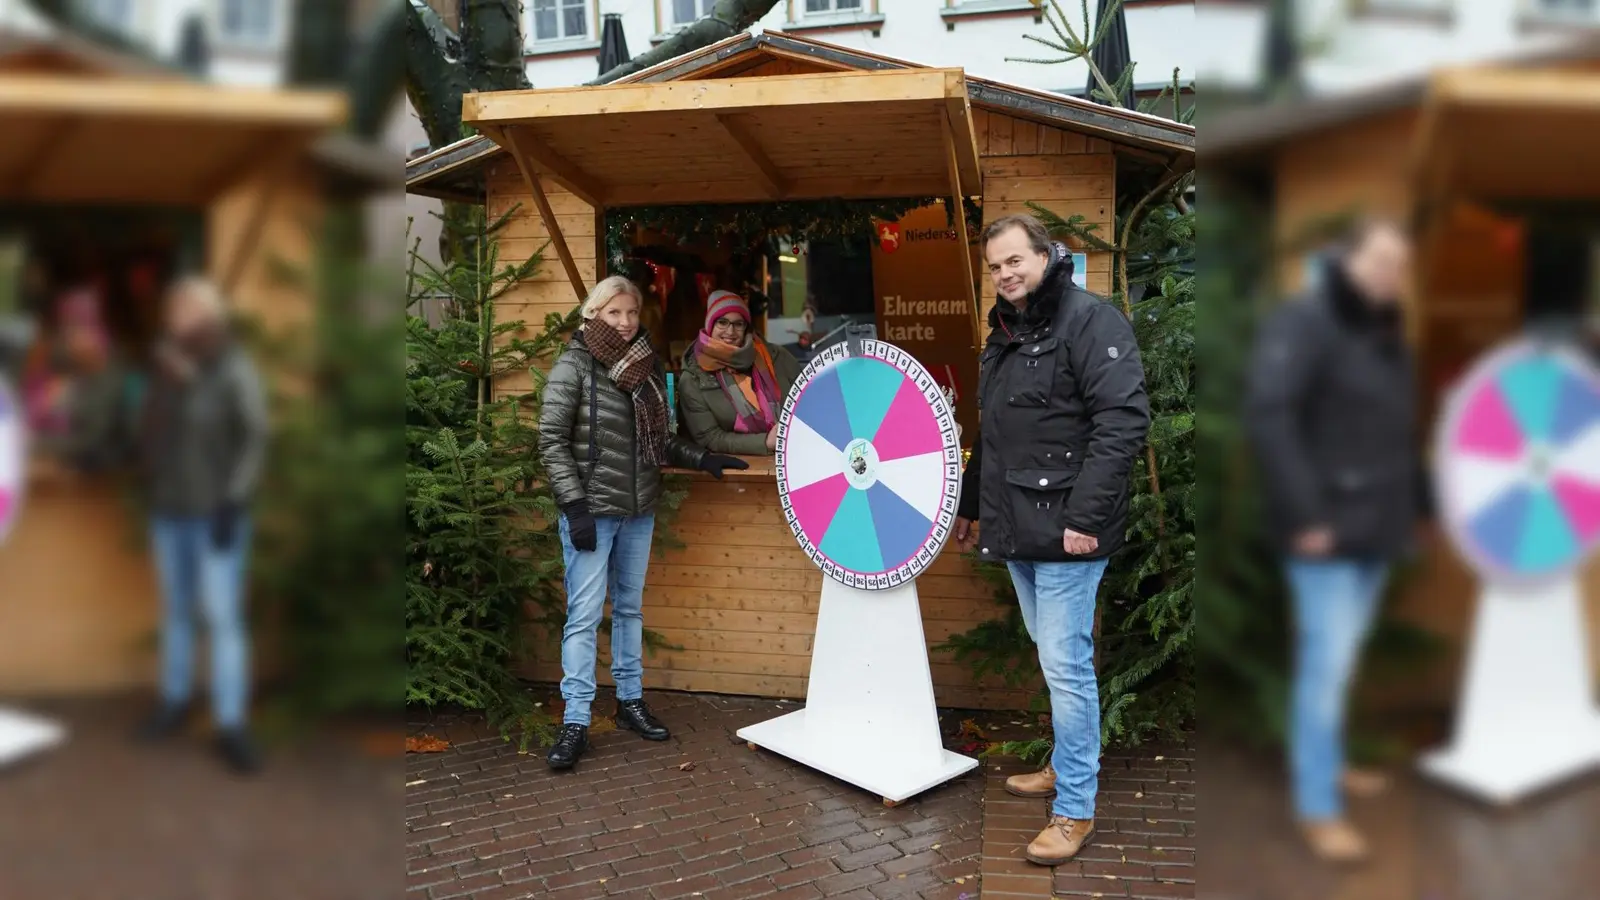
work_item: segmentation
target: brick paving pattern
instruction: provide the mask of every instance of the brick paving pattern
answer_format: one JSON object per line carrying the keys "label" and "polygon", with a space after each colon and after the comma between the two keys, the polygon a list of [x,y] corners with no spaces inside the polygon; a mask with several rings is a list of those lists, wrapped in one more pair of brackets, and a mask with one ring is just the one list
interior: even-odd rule
{"label": "brick paving pattern", "polygon": [[[977,900],[984,777],[976,771],[890,810],[874,797],[766,751],[751,751],[732,734],[739,728],[796,708],[792,703],[652,692],[651,706],[673,731],[672,740],[655,744],[616,730],[596,735],[575,772],[551,772],[539,752],[525,755],[468,720],[419,723],[412,729],[452,741],[449,752],[408,757],[407,826],[408,900],[543,898],[571,900],[612,897],[646,900],[779,898],[783,900],[921,898],[925,900]],[[596,701],[596,721],[611,713],[612,700]]]}
{"label": "brick paving pattern", "polygon": [[1029,768],[1013,760],[986,764],[985,809],[981,871],[983,900],[1064,897],[1130,898],[1145,900],[1196,897],[1195,794],[1192,751],[1180,748],[1142,748],[1137,753],[1111,752],[1102,760],[1095,836],[1075,860],[1051,870],[1029,863],[1023,856],[1025,847],[1044,827],[1049,800],[1016,798],[1004,791],[1004,779]]}

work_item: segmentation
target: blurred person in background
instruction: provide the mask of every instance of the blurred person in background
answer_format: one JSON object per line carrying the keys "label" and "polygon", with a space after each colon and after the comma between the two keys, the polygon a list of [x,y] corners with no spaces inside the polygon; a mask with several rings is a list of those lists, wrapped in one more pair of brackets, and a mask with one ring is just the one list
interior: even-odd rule
{"label": "blurred person in background", "polygon": [[712,452],[668,432],[664,369],[640,323],[641,290],[624,276],[612,276],[597,283],[582,305],[583,324],[550,370],[542,400],[539,427],[539,448],[558,507],[568,608],[562,639],[563,726],[546,760],[552,769],[570,769],[586,750],[596,688],[597,638],[609,587],[612,604],[612,669],[617,698],[616,724],[651,741],[668,740],[670,731],[652,714],[642,697],[643,653],[643,590],[653,536],[655,509],[663,490],[662,466],[700,469],[720,479],[726,469],[748,469],[744,461]]}
{"label": "blurred person in background", "polygon": [[1150,414],[1142,363],[1131,323],[1118,307],[1074,285],[1072,254],[1032,215],[998,218],[984,229],[980,241],[998,297],[987,318],[991,330],[979,359],[980,431],[964,474],[954,536],[964,550],[979,546],[981,559],[1006,562],[1029,635],[1035,642],[1050,698],[1054,747],[1050,763],[1042,771],[1011,777],[1004,787],[1017,796],[1051,799],[1049,825],[1026,847],[1025,858],[1038,865],[1059,865],[1075,857],[1094,834],[1101,737],[1099,696],[1092,637],[1098,589],[1111,555],[1123,546],[1134,460],[1145,447]]}
{"label": "blurred person in background", "polygon": [[750,308],[740,296],[720,289],[710,295],[704,329],[684,355],[678,402],[689,438],[713,452],[752,456],[769,455],[775,452],[778,420],[785,398],[801,371],[798,362],[785,349],[770,344],[752,330]]}
{"label": "blurred person in background", "polygon": [[263,465],[268,427],[266,400],[256,368],[230,332],[223,300],[215,287],[204,279],[190,278],[177,283],[168,294],[161,337],[145,399],[142,445],[154,556],[163,599],[160,705],[140,731],[145,740],[169,738],[188,719],[193,691],[196,619],[203,617],[209,632],[211,657],[211,696],[218,749],[226,763],[241,774],[255,771],[261,762],[247,731],[250,661],[245,599],[251,503]]}
{"label": "blurred person in background", "polygon": [[1314,853],[1329,862],[1356,862],[1368,855],[1367,843],[1346,818],[1341,789],[1370,794],[1382,788],[1380,776],[1346,769],[1343,743],[1348,688],[1365,639],[1373,625],[1391,562],[1409,551],[1427,500],[1419,452],[1413,358],[1406,341],[1402,300],[1409,279],[1410,239],[1398,224],[1374,218],[1355,225],[1308,292],[1276,309],[1263,323],[1254,353],[1247,399],[1247,425],[1261,472],[1274,535],[1279,535],[1293,607],[1295,653],[1288,745],[1294,812]]}

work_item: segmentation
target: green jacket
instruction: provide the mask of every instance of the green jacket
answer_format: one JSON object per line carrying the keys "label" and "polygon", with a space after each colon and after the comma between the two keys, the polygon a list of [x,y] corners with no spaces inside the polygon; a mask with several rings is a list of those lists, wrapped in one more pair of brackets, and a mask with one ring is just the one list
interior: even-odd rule
{"label": "green jacket", "polygon": [[[716,453],[752,456],[769,455],[773,452],[766,447],[766,434],[747,434],[734,432],[735,414],[732,404],[712,373],[707,372],[697,364],[692,344],[684,356],[677,390],[680,419],[688,438]],[[780,411],[788,393],[801,372],[800,364],[785,349],[766,343],[760,336],[752,335],[752,339],[764,345],[772,359],[779,392],[777,404]]]}
{"label": "green jacket", "polygon": [[[539,423],[539,450],[557,504],[563,507],[580,500],[587,500],[591,515],[625,517],[652,513],[662,493],[662,475],[659,468],[638,463],[632,399],[616,386],[583,344],[581,335],[576,335],[549,372],[543,395]],[[707,451],[673,434],[668,439],[668,458],[674,466],[697,469]]]}

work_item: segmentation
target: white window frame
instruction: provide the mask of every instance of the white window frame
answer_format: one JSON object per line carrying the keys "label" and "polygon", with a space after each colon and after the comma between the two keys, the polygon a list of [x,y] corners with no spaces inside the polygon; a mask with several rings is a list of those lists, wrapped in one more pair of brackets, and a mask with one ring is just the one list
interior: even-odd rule
{"label": "white window frame", "polygon": [[857,0],[857,7],[838,8],[839,0],[820,0],[828,4],[829,9],[812,11],[809,7],[812,0],[796,0],[795,9],[799,21],[841,19],[854,19],[872,14],[871,0]]}
{"label": "white window frame", "polygon": [[686,21],[677,20],[677,0],[662,0],[665,10],[661,20],[667,25],[667,32],[679,30],[709,15],[716,5],[717,0],[692,0],[697,11],[697,15],[693,19]]}
{"label": "white window frame", "polygon": [[[261,8],[268,10],[267,31],[263,34],[229,32],[226,28],[226,10],[229,0],[214,0],[214,31],[219,46],[261,48],[278,46],[286,34],[285,19],[289,12],[287,0],[266,0]],[[248,6],[251,0],[242,0]]]}
{"label": "white window frame", "polygon": [[[540,37],[537,33],[537,19],[535,4],[541,0],[524,0],[523,6],[525,19],[524,25],[525,43],[529,48],[543,48],[564,44],[579,44],[595,41],[595,4],[590,0],[549,0],[555,10],[558,35],[551,37]],[[584,16],[584,27],[581,34],[565,34],[566,11],[572,8],[581,8]]]}

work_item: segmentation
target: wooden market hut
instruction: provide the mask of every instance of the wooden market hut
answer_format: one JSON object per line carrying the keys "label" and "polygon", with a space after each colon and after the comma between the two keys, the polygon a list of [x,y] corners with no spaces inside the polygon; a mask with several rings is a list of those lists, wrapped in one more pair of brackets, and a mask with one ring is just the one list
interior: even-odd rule
{"label": "wooden market hut", "polygon": [[[1525,217],[1567,211],[1600,223],[1600,180],[1593,160],[1600,159],[1600,41],[1591,38],[1556,51],[1472,67],[1449,69],[1355,95],[1233,112],[1208,123],[1204,176],[1254,196],[1272,216],[1280,288],[1289,292],[1301,286],[1308,235],[1354,211],[1384,214],[1409,224],[1417,244],[1408,318],[1424,386],[1423,409],[1436,411],[1445,387],[1482,353],[1519,332],[1548,302],[1529,258],[1540,250],[1538,234],[1524,230]],[[1395,704],[1441,705],[1455,699],[1456,672],[1477,595],[1474,578],[1441,538],[1425,568],[1403,587],[1397,614],[1445,639],[1451,651],[1429,676],[1385,692]],[[1600,564],[1599,560],[1584,574],[1590,606],[1592,656],[1600,675]],[[1590,316],[1600,310],[1589,296]]]}
{"label": "wooden market hut", "polygon": [[[1194,129],[1172,121],[974,77],[958,69],[930,68],[791,35],[769,32],[736,36],[636,74],[612,86],[472,94],[464,102],[464,119],[483,133],[415,160],[408,167],[408,191],[450,200],[483,203],[492,217],[518,208],[499,249],[504,260],[526,259],[550,242],[556,258],[502,301],[501,317],[541,323],[549,312],[566,313],[603,272],[606,210],[629,206],[838,198],[966,198],[980,202],[985,219],[1026,210],[1026,201],[1111,229],[1118,178],[1157,179],[1186,171],[1193,165]],[[647,585],[646,624],[682,650],[657,652],[646,667],[650,687],[786,698],[804,698],[821,575],[796,545],[779,508],[771,458],[750,458],[751,468],[720,483],[694,473],[674,530],[683,545],[652,564]],[[918,582],[930,645],[996,616],[995,590],[951,547]],[[987,278],[978,279],[967,223],[955,215],[958,239],[949,242],[952,291],[969,314],[959,317],[963,352],[976,356],[979,320],[995,297]],[[1030,694],[995,681],[975,683],[966,668],[936,654],[932,670],[940,704],[979,708],[1021,708]],[[1087,253],[1087,287],[1103,294],[1111,291],[1110,255]],[[560,677],[554,654],[543,652],[520,673],[543,681]],[[496,386],[499,393],[526,393],[532,381],[518,376]]]}
{"label": "wooden market hut", "polygon": [[[184,246],[161,245],[171,252],[185,251],[220,283],[239,312],[272,326],[290,323],[309,309],[309,299],[274,276],[273,260],[310,263],[315,239],[310,231],[329,196],[379,179],[369,152],[328,136],[345,118],[346,101],[340,94],[225,88],[199,83],[146,63],[100,50],[69,37],[42,39],[0,33],[0,231],[29,230],[41,222],[64,223],[71,231],[100,221],[127,232],[149,228]],[[37,695],[117,691],[154,682],[153,648],[160,608],[153,572],[124,498],[112,479],[65,472],[36,457],[32,459],[20,519],[0,551],[0,693]]]}

